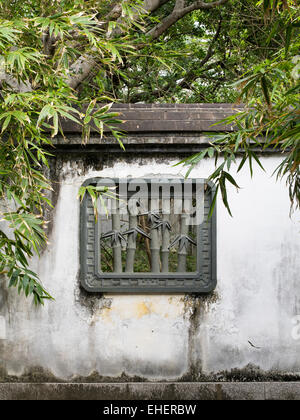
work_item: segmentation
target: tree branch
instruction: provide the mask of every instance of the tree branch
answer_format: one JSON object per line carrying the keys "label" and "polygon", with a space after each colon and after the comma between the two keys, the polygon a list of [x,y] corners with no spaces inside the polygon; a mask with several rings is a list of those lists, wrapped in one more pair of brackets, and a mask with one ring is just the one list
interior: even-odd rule
{"label": "tree branch", "polygon": [[188,6],[184,6],[185,3],[184,0],[177,0],[174,8],[172,13],[164,19],[157,25],[146,34],[153,39],[156,39],[164,33],[165,31],[179,20],[189,13],[195,10],[201,10],[199,9],[208,10],[214,8],[224,4],[230,0],[221,0],[214,2],[210,3],[206,3],[202,1],[198,1]]}
{"label": "tree branch", "polygon": [[[176,0],[173,12],[147,33],[147,34],[151,39],[155,40],[171,26],[191,11],[199,9],[204,9],[206,10],[215,8],[229,1],[230,0],[220,0],[210,3],[205,3],[201,1],[197,1],[189,6],[185,6],[185,0]],[[96,65],[97,63],[96,59],[90,55],[83,55],[72,65],[70,74],[67,80],[68,85],[74,89],[85,79]],[[171,0],[144,0],[143,8],[150,13],[156,10]],[[116,8],[119,8],[117,4]]]}
{"label": "tree branch", "polygon": [[[219,61],[212,63],[205,67],[202,71],[201,69],[200,74],[198,69],[206,64],[214,54],[213,48],[220,35],[221,31],[222,23],[222,17],[218,24],[216,32],[210,44],[206,54],[204,58],[197,64],[197,71],[192,70],[185,74],[184,78],[178,82],[175,82],[175,84],[169,83],[169,85],[163,88],[163,92],[169,92],[172,88],[176,87],[180,87],[184,89],[191,89],[193,82],[200,78],[206,78],[206,79],[218,81],[222,79],[214,79],[207,76],[201,74],[223,63]],[[142,100],[144,95],[144,92],[134,94],[131,99],[132,103]],[[158,99],[163,96],[161,90],[152,91],[151,96]]]}
{"label": "tree branch", "polygon": [[[76,89],[88,76],[93,69],[97,64],[97,60],[92,56],[88,54],[82,56],[71,66],[70,73],[67,79],[67,83],[71,88]],[[143,7],[144,10],[150,13],[156,10],[164,4],[171,0],[144,0]],[[121,17],[122,10],[121,5],[117,4],[109,14],[108,17],[110,19],[116,20]]]}
{"label": "tree branch", "polygon": [[10,88],[13,91],[24,93],[25,92],[31,92],[32,88],[29,82],[18,81],[16,78],[11,75],[5,72],[4,59],[0,54],[0,90],[5,82]]}
{"label": "tree branch", "polygon": [[143,7],[146,11],[150,12],[154,12],[155,11],[162,6],[170,1],[171,0],[144,0],[144,4]]}
{"label": "tree branch", "polygon": [[211,3],[207,3],[202,1],[197,1],[189,6],[185,7],[186,13],[188,13],[195,10],[201,10],[199,9],[207,10],[218,7],[219,6],[224,4],[230,0],[219,0]]}

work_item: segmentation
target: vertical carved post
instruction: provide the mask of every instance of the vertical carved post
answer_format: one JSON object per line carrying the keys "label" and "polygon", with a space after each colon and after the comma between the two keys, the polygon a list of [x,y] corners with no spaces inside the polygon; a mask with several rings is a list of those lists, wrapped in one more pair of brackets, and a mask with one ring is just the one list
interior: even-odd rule
{"label": "vertical carved post", "polygon": [[[117,273],[121,273],[122,271],[122,253],[121,240],[119,237],[114,240],[112,245],[113,253],[114,272]],[[117,207],[114,214],[112,214],[112,228],[114,232],[120,232],[120,215],[119,210]]]}
{"label": "vertical carved post", "polygon": [[[151,251],[151,271],[154,273],[159,273],[160,271],[160,246],[159,235],[159,231],[156,227],[155,229],[156,222],[155,217],[151,216],[151,241],[150,245]],[[152,209],[158,209],[159,205],[159,200],[157,199],[153,199],[152,204]]]}
{"label": "vertical carved post", "polygon": [[[181,239],[179,248],[178,253],[178,266],[177,271],[180,272],[186,272],[187,252],[188,242]],[[189,215],[188,215],[184,213],[181,216],[181,238],[188,237],[188,225]]]}
{"label": "vertical carved post", "polygon": [[162,200],[162,208],[163,212],[162,223],[162,272],[169,272],[169,258],[170,232],[171,227],[170,224],[170,218],[168,212],[169,214],[170,201],[166,202],[166,200]]}
{"label": "vertical carved post", "polygon": [[[149,268],[151,265],[151,257],[150,240],[150,236],[148,239],[146,236],[145,240],[145,244],[147,256],[149,264]],[[144,232],[148,231],[147,221],[146,220],[146,216],[142,215],[141,217],[140,215],[140,220],[141,226],[144,231]]]}
{"label": "vertical carved post", "polygon": [[129,214],[129,230],[133,232],[134,233],[129,234],[128,237],[127,251],[126,260],[126,272],[134,272],[134,264],[136,249],[136,231],[138,224],[137,220],[137,216],[133,214]]}

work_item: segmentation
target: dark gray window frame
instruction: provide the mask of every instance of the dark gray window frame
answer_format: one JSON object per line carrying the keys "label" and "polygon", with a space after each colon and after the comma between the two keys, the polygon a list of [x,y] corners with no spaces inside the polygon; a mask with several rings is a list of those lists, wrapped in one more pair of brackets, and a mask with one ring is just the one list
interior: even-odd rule
{"label": "dark gray window frame", "polygon": [[[210,293],[215,289],[217,282],[217,236],[216,227],[217,219],[215,210],[208,224],[206,220],[198,227],[198,245],[197,249],[198,255],[198,271],[195,273],[156,273],[136,273],[132,274],[128,273],[99,273],[97,268],[99,264],[97,260],[97,224],[94,217],[93,208],[90,197],[86,194],[80,206],[80,276],[82,287],[89,292],[105,293]],[[215,186],[212,182],[202,179],[207,187],[206,190],[207,197],[206,202],[206,208],[211,205],[215,190]],[[87,179],[82,186],[94,185],[98,184],[102,177]],[[207,230],[208,234],[209,245],[208,249],[203,249],[201,238]],[[208,270],[209,274],[205,273],[204,256],[208,261]],[[184,182],[184,178],[180,181]]]}

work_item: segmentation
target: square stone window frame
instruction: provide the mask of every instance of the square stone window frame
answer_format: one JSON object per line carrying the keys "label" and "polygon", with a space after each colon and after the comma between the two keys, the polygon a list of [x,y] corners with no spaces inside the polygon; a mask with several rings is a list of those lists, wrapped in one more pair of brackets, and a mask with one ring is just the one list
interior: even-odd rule
{"label": "square stone window frame", "polygon": [[[80,281],[82,286],[87,292],[94,293],[113,293],[117,294],[128,293],[137,294],[190,293],[206,294],[215,290],[217,283],[217,214],[216,205],[208,225],[205,217],[204,222],[198,226],[197,241],[197,271],[192,273],[133,273],[101,273],[98,271],[99,265],[99,258],[96,256],[99,249],[98,241],[97,224],[91,199],[87,193],[84,198],[80,204]],[[209,207],[211,206],[216,189],[214,183],[206,179],[198,178],[193,178],[188,181],[199,181],[204,183]],[[172,178],[170,176],[163,178],[143,178],[111,179],[116,182],[127,182],[140,179],[147,182],[156,181],[185,182],[185,179],[179,178]],[[95,177],[86,180],[82,186],[86,187],[92,185],[106,185],[100,183],[108,177]],[[210,271],[209,276],[205,276],[203,261],[204,252],[208,253]],[[203,249],[201,238],[205,229],[208,230],[209,244],[208,250]]]}

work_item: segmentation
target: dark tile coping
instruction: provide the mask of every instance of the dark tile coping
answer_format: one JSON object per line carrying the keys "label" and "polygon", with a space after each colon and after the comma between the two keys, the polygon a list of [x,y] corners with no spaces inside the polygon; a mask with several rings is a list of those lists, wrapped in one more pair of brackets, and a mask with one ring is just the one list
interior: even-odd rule
{"label": "dark tile coping", "polygon": [[[166,133],[170,132],[183,133],[187,133],[194,132],[198,133],[205,132],[216,132],[228,131],[234,128],[230,125],[221,124],[211,127],[225,118],[239,111],[243,108],[234,104],[115,104],[111,109],[112,112],[118,112],[120,120],[125,122],[118,127],[128,133],[156,133],[161,132]],[[65,133],[79,133],[81,130],[80,126],[71,121],[62,121],[63,129]],[[91,124],[91,132],[97,132],[95,127]],[[110,130],[106,129],[103,131],[107,132]]]}

